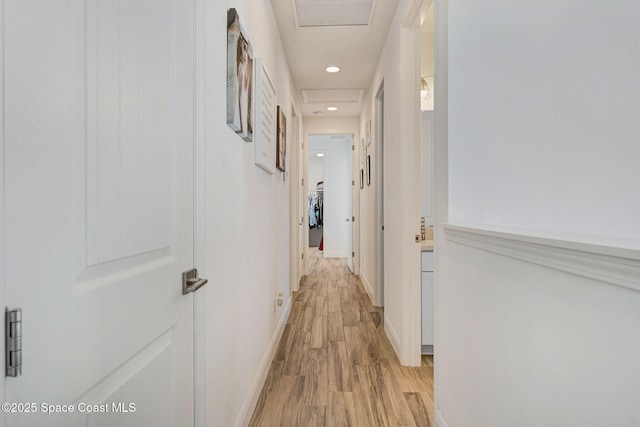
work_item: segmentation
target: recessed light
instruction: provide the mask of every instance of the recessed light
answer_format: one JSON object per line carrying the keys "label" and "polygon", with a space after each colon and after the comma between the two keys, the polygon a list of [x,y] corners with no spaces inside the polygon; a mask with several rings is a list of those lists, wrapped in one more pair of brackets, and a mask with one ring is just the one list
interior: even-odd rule
{"label": "recessed light", "polygon": [[317,153],[317,157],[323,157],[324,155],[324,153]]}
{"label": "recessed light", "polygon": [[325,68],[326,71],[330,73],[336,73],[340,71],[341,69],[340,67],[336,66],[329,66]]}
{"label": "recessed light", "polygon": [[327,110],[330,111],[336,111],[339,109],[336,107],[327,107]]}

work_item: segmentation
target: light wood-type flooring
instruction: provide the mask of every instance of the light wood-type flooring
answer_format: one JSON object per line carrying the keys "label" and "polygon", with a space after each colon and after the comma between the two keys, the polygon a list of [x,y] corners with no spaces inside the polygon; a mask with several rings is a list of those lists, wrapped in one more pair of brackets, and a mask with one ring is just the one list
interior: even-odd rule
{"label": "light wood-type flooring", "polygon": [[344,260],[312,257],[310,275],[306,277],[298,292],[294,293],[290,316],[251,420],[249,426],[305,426],[335,426],[376,427],[413,426],[424,427],[433,425],[433,359],[424,355],[421,367],[405,367],[401,366],[385,334],[382,309],[373,307],[358,277],[351,274]]}

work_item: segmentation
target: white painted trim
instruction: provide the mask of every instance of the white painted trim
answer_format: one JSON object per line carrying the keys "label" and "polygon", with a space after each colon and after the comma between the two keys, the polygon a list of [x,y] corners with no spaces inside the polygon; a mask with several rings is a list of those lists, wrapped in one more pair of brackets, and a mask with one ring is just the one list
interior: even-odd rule
{"label": "white painted trim", "polygon": [[435,67],[434,72],[437,77],[434,82],[434,93],[438,93],[434,100],[433,157],[432,212],[434,223],[434,241],[435,245],[434,258],[434,406],[436,410],[436,427],[446,427],[446,423],[439,410],[441,381],[440,376],[440,326],[439,322],[440,316],[439,302],[440,298],[440,276],[441,254],[438,250],[439,242],[444,240],[444,231],[441,225],[448,222],[449,192],[448,125],[448,0],[437,0],[434,4]]}
{"label": "white painted trim", "polygon": [[435,412],[435,426],[438,427],[448,427],[448,425],[444,417],[439,409],[438,408]]}
{"label": "white painted trim", "polygon": [[384,264],[385,260],[384,251],[384,232],[382,231],[384,214],[384,181],[385,177],[384,164],[384,83],[383,79],[377,85],[377,91],[374,99],[373,116],[372,121],[371,138],[375,138],[375,163],[374,168],[378,171],[374,179],[375,216],[374,220],[375,246],[375,287],[373,304],[380,307],[384,306],[384,289],[385,279]]}
{"label": "white painted trim", "polygon": [[301,201],[298,200],[299,196],[299,185],[301,177],[299,176],[300,146],[299,138],[300,136],[300,128],[302,124],[302,119],[295,105],[295,101],[292,96],[291,101],[292,130],[291,134],[290,173],[291,179],[289,179],[290,205],[290,218],[295,219],[290,222],[290,287],[290,293],[294,292],[298,290],[300,281],[303,275],[299,270],[299,258],[301,255],[301,248],[299,248],[299,230],[298,219],[303,213],[299,212]]}
{"label": "white painted trim", "polygon": [[628,240],[550,232],[545,232],[481,226],[465,226],[448,224],[444,226],[447,240],[550,268],[638,291],[640,291],[640,242]]}
{"label": "white painted trim", "polygon": [[395,329],[387,316],[384,316],[384,329],[387,336],[397,356],[400,360],[400,344],[399,346],[400,341],[399,337]]}
{"label": "white painted trim", "polygon": [[[5,242],[4,237],[5,217],[4,196],[4,191],[5,185],[4,180],[5,172],[5,162],[4,158],[5,148],[4,142],[5,126],[4,103],[4,71],[5,67],[4,52],[4,31],[0,31],[0,92],[1,96],[0,101],[0,194],[0,242]],[[4,243],[0,245],[0,307],[6,307],[5,268],[5,262]],[[0,379],[0,398],[4,403],[5,399],[6,377],[3,375]],[[0,0],[0,22],[4,22],[4,0]],[[6,414],[3,413],[0,417],[0,427],[6,426]],[[0,355],[0,364],[5,367],[5,353],[3,350]],[[0,326],[1,330],[5,331],[5,321],[4,316],[0,322]]]}
{"label": "white painted trim", "polygon": [[273,359],[277,350],[281,338],[286,325],[291,309],[292,299],[291,296],[288,300],[273,336],[261,362],[257,373],[253,381],[246,398],[236,419],[234,426],[238,427],[240,426],[245,427],[249,425],[252,416],[266,379]]}

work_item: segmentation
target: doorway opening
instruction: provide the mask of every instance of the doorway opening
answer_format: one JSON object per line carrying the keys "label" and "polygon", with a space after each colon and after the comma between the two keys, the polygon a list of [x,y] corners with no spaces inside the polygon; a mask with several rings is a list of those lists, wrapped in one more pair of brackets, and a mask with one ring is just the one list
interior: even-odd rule
{"label": "doorway opening", "polygon": [[351,260],[352,248],[352,152],[353,134],[324,134],[322,135],[309,135],[307,174],[308,189],[307,195],[308,243],[311,252],[321,252],[323,257],[344,258]]}

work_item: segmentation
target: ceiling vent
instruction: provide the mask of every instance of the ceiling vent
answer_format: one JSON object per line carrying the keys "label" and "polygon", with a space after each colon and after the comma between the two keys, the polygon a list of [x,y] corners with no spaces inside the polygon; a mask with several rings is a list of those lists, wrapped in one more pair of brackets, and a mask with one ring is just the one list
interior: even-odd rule
{"label": "ceiling vent", "polygon": [[369,24],[373,9],[373,0],[294,0],[296,12],[297,22],[300,27],[346,26],[364,26]]}
{"label": "ceiling vent", "polygon": [[357,103],[361,101],[365,90],[359,89],[337,89],[335,90],[302,90],[303,101],[306,103],[331,103],[336,102]]}

